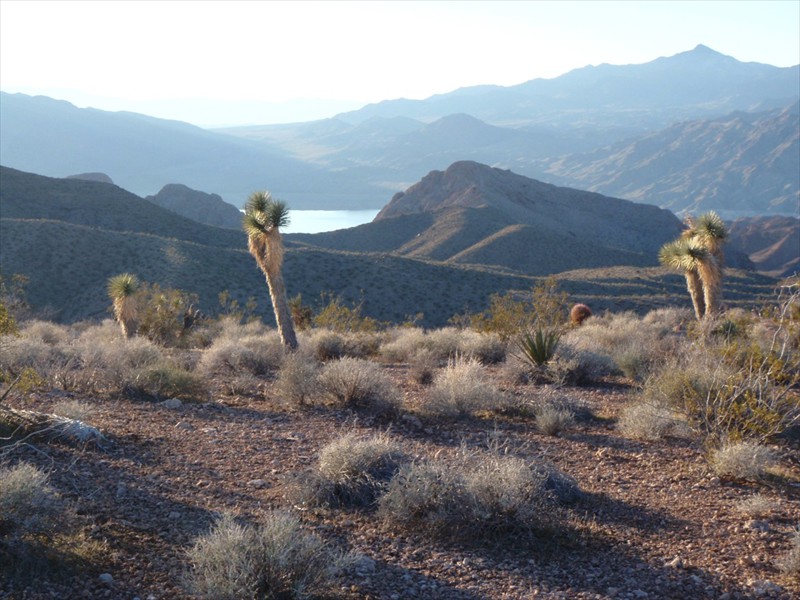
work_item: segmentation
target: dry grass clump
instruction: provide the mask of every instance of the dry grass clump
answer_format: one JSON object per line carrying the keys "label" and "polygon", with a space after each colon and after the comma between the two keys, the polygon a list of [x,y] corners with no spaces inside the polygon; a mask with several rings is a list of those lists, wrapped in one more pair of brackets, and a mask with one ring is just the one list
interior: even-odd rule
{"label": "dry grass clump", "polygon": [[271,512],[259,526],[240,525],[229,515],[223,516],[208,533],[199,537],[187,552],[191,567],[185,581],[190,592],[202,598],[217,600],[239,600],[243,598],[280,599],[306,599],[329,588],[349,563],[350,557],[335,550],[321,538],[303,530],[299,519],[290,514]]}
{"label": "dry grass clump", "polygon": [[298,352],[286,355],[278,373],[278,377],[275,386],[278,396],[285,402],[291,405],[300,406],[304,405],[312,398],[320,393],[320,385],[318,380],[320,372],[320,366],[316,359],[309,357],[302,353]]}
{"label": "dry grass clump", "polygon": [[90,404],[76,400],[65,400],[55,404],[52,409],[52,413],[58,416],[76,421],[85,422],[89,419],[94,409]]}
{"label": "dry grass clump", "polygon": [[345,357],[326,363],[322,368],[318,379],[320,387],[326,396],[337,404],[353,408],[365,408],[380,414],[398,412],[402,400],[398,390],[378,364],[363,359]]}
{"label": "dry grass clump", "polygon": [[191,371],[167,362],[162,364],[140,370],[128,385],[124,391],[130,395],[157,399],[176,398],[187,401],[201,401],[206,399],[209,393],[203,377]]}
{"label": "dry grass clump", "polygon": [[485,379],[485,369],[477,359],[457,356],[435,375],[433,385],[428,392],[425,410],[431,414],[443,416],[461,416],[474,414],[480,411],[492,411],[504,408],[508,403],[505,397],[499,389]]}
{"label": "dry grass clump", "polygon": [[767,497],[762,494],[758,493],[738,502],[735,506],[735,510],[741,514],[751,518],[764,518],[776,511],[779,505],[777,501]]}
{"label": "dry grass clump", "polygon": [[321,362],[325,362],[343,357],[366,358],[377,355],[384,336],[380,332],[344,331],[339,331],[323,328],[314,328],[300,333],[300,343],[301,351],[314,357]]}
{"label": "dry grass clump", "polygon": [[259,335],[248,335],[234,340],[226,335],[216,338],[209,348],[205,349],[198,365],[204,372],[222,374],[238,374],[245,372],[255,376],[263,376],[278,369],[283,359],[284,349],[277,331],[269,331]]}
{"label": "dry grass clump", "polygon": [[36,467],[24,462],[12,467],[0,467],[0,570],[5,571],[9,577],[25,578],[30,570],[46,559],[52,547],[58,545],[54,538],[68,533],[71,528],[72,514],[68,506],[49,484],[47,474]]}
{"label": "dry grass clump", "polygon": [[687,435],[688,427],[686,423],[674,410],[662,405],[649,404],[644,402],[632,402],[623,408],[617,423],[617,428],[624,436],[635,439],[653,441],[659,440],[669,436]]}
{"label": "dry grass clump", "polygon": [[791,546],[788,552],[776,561],[776,567],[786,575],[796,577],[800,576],[800,528],[792,535]]}
{"label": "dry grass clump", "polygon": [[302,482],[300,496],[302,502],[332,506],[368,506],[374,502],[401,466],[408,462],[408,457],[398,442],[383,433],[364,438],[352,433],[348,433],[325,446],[320,452],[316,467]]}
{"label": "dry grass clump", "polygon": [[605,354],[577,347],[562,337],[552,360],[547,363],[546,375],[552,382],[564,385],[579,385],[594,382],[611,375],[617,374],[619,370],[611,357]]}
{"label": "dry grass clump", "polygon": [[37,339],[49,345],[54,346],[65,345],[74,337],[74,333],[66,326],[53,323],[49,321],[33,320],[24,323],[21,329],[20,334],[25,337],[33,339]]}
{"label": "dry grass clump", "polygon": [[721,478],[733,480],[759,481],[764,479],[767,471],[777,463],[777,457],[772,450],[760,444],[750,441],[726,443],[719,448],[712,450],[709,456],[709,463],[715,473]]}
{"label": "dry grass clump", "polygon": [[506,345],[497,334],[489,333],[482,333],[471,330],[464,330],[451,327],[441,328],[426,332],[419,328],[407,327],[393,330],[388,333],[389,339],[380,346],[380,354],[385,360],[393,362],[405,362],[417,364],[424,362],[428,364],[442,366],[458,355],[474,357],[484,364],[494,364],[504,361],[506,354]]}
{"label": "dry grass clump", "polygon": [[36,467],[25,463],[21,463],[13,467],[0,467],[0,534],[7,545],[27,536],[48,535],[54,533],[60,526],[64,517],[65,505],[56,491],[48,484],[48,475]]}
{"label": "dry grass clump", "polygon": [[560,519],[560,506],[575,501],[581,493],[573,479],[549,465],[531,464],[520,458],[495,452],[463,453],[452,461],[436,460],[412,463],[401,468],[379,501],[379,515],[387,522],[429,535],[456,538],[460,541],[477,541],[484,538],[494,540],[510,537],[526,538],[535,533],[556,528]]}
{"label": "dry grass clump", "polygon": [[575,412],[568,407],[560,406],[553,404],[546,404],[535,409],[536,427],[543,434],[551,436],[555,436],[573,427],[576,421]]}
{"label": "dry grass clump", "polygon": [[628,377],[642,381],[647,377],[655,365],[674,352],[677,341],[670,328],[662,321],[654,317],[647,321],[632,313],[618,313],[593,318],[585,322],[581,327],[570,330],[564,336],[563,342],[575,349],[604,354],[612,359],[619,369]]}

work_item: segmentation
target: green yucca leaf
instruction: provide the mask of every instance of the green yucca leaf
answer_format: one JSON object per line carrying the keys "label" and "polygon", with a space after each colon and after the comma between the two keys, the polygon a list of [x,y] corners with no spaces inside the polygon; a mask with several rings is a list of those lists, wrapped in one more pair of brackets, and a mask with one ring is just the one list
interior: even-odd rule
{"label": "green yucca leaf", "polygon": [[715,212],[711,211],[701,215],[692,225],[693,237],[697,239],[706,246],[717,245],[727,239],[728,235],[727,230],[721,218]]}
{"label": "green yucca leaf", "polygon": [[109,297],[113,299],[124,298],[130,297],[138,291],[139,287],[139,281],[135,274],[128,273],[124,273],[111,277],[108,281],[107,288]]}
{"label": "green yucca leaf", "polygon": [[526,332],[516,341],[516,345],[522,353],[522,357],[531,364],[537,366],[542,366],[551,360],[555,354],[556,349],[560,338],[560,332],[553,330],[538,329],[534,332]]}

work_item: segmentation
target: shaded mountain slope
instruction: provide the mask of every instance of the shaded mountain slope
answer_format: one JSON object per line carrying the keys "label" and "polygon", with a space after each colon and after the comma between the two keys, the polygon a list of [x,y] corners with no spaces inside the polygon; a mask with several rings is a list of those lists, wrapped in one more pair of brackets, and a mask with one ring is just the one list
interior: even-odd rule
{"label": "shaded mountain slope", "polygon": [[778,277],[787,277],[800,272],[800,217],[752,217],[738,219],[729,224],[730,238],[730,246],[748,255],[756,268],[760,272]]}
{"label": "shaded mountain slope", "polygon": [[204,225],[158,206],[114,185],[103,182],[45,177],[0,166],[0,215],[5,218],[54,220],[118,231],[130,231],[195,242],[211,246],[229,246],[243,243],[244,233]]}
{"label": "shaded mountain slope", "polygon": [[796,214],[800,200],[800,119],[798,105],[787,109],[758,113],[736,113],[716,120],[683,122],[661,131],[585,154],[567,156],[540,162],[538,169],[555,182],[641,202],[654,204],[677,211],[700,212],[713,209],[729,215],[752,212]]}
{"label": "shaded mountain slope", "polygon": [[203,224],[231,229],[242,229],[242,213],[232,205],[223,201],[219,195],[197,191],[180,184],[167,184],[155,195],[145,197],[146,200],[178,214]]}

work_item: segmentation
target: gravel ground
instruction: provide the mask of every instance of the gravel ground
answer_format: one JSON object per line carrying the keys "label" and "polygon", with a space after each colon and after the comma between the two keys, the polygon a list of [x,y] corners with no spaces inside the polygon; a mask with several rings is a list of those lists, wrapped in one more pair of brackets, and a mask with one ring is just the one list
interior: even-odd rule
{"label": "gravel ground", "polygon": [[[51,473],[51,482],[75,507],[87,536],[104,548],[90,565],[60,579],[46,573],[26,590],[15,587],[0,573],[0,598],[100,598],[154,600],[188,597],[182,582],[187,568],[186,549],[226,510],[256,521],[272,508],[289,508],[294,475],[312,467],[321,448],[344,433],[387,431],[417,456],[448,455],[463,446],[484,447],[489,439],[500,440],[517,455],[550,462],[576,479],[586,496],[571,508],[563,531],[536,543],[487,544],[478,539],[457,545],[399,531],[367,509],[296,509],[307,527],[334,544],[361,556],[327,598],[391,600],[408,598],[468,600],[646,598],[793,598],[800,594],[800,583],[779,572],[774,562],[789,550],[792,533],[800,522],[800,462],[795,441],[780,445],[780,472],[761,484],[721,481],[709,471],[700,443],[683,439],[642,442],[622,438],[613,424],[630,391],[626,381],[608,381],[599,386],[559,390],[594,414],[556,437],[537,433],[531,416],[490,413],[476,418],[433,420],[421,416],[381,420],[346,410],[319,407],[298,411],[287,408],[274,396],[273,382],[262,380],[247,395],[229,396],[220,383],[210,402],[175,405],[137,399],[79,398],[95,407],[89,422],[102,431],[108,442],[80,447],[61,442],[40,442],[17,450],[12,457],[34,463]],[[385,366],[404,393],[406,407],[413,412],[427,394],[404,366]],[[775,504],[770,515],[753,519],[736,508],[758,492]],[[9,399],[14,406],[48,411],[64,394]],[[505,384],[505,392],[523,400],[541,393],[540,385]],[[491,372],[501,382],[500,368]]]}

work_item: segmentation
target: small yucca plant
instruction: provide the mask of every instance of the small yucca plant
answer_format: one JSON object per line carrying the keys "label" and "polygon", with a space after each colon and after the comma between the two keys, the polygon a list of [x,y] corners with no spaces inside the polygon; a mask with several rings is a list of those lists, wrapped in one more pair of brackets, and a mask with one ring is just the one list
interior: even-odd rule
{"label": "small yucca plant", "polygon": [[113,302],[113,309],[116,319],[120,324],[123,334],[126,338],[130,338],[135,335],[137,327],[138,312],[136,304],[135,296],[139,288],[139,280],[135,275],[128,273],[123,273],[113,277],[108,280],[107,288],[108,294]]}
{"label": "small yucca plant", "polygon": [[516,345],[522,355],[520,358],[537,368],[541,367],[548,363],[554,357],[557,346],[561,336],[557,330],[539,328],[532,332],[529,331],[520,336],[516,341]]}

